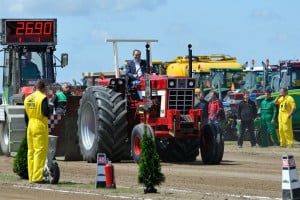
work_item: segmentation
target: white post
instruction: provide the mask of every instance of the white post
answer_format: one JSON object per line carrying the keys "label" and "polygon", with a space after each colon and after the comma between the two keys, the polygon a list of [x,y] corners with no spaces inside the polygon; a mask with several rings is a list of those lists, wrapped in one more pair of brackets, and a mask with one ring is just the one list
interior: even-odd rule
{"label": "white post", "polygon": [[117,42],[113,42],[114,57],[115,69],[115,74],[116,78],[119,78],[120,77],[119,68],[118,53],[118,51]]}
{"label": "white post", "polygon": [[222,97],[221,88],[221,84],[219,79],[218,82],[218,91],[219,95],[219,99],[222,103]]}

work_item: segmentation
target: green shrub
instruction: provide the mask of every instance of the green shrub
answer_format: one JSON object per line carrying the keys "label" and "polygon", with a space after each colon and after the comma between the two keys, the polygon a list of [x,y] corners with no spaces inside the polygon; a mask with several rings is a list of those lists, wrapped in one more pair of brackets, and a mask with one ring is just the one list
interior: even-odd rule
{"label": "green shrub", "polygon": [[145,189],[144,188],[144,193],[156,193],[157,191],[155,188],[156,185],[161,185],[159,184],[165,180],[164,176],[161,172],[161,168],[159,156],[156,151],[155,143],[153,139],[147,133],[147,129],[145,124],[144,131],[144,132],[142,140],[142,150],[141,157],[139,161],[139,168],[138,181],[144,185]]}
{"label": "green shrub", "polygon": [[27,142],[27,137],[24,137],[21,143],[16,156],[14,160],[13,167],[13,172],[20,176],[23,179],[28,179],[28,175],[27,158],[27,153],[28,149]]}

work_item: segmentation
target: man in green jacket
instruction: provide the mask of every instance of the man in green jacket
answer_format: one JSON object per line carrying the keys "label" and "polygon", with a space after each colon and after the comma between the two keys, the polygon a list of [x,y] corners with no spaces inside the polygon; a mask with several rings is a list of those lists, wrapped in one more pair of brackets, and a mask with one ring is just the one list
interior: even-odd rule
{"label": "man in green jacket", "polygon": [[61,90],[58,90],[55,95],[53,101],[54,106],[55,110],[55,113],[60,115],[65,114],[66,108],[67,98],[72,95],[70,89],[70,85],[69,85],[66,83],[65,83],[61,86]]}
{"label": "man in green jacket", "polygon": [[274,102],[274,100],[271,96],[271,90],[269,89],[268,88],[265,92],[266,97],[261,103],[261,118],[262,132],[261,136],[262,142],[261,146],[269,146],[269,139],[271,139],[272,143],[272,144],[277,146],[279,145],[277,135],[275,128],[276,113],[277,111],[276,106]]}

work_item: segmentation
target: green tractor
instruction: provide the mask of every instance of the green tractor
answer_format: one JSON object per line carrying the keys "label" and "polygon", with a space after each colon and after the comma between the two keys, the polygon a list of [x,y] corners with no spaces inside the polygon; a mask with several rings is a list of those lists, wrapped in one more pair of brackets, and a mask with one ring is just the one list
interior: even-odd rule
{"label": "green tractor", "polygon": [[[293,122],[294,138],[298,141],[300,141],[300,106],[299,108],[300,102],[300,61],[298,60],[290,60],[286,61],[280,61],[278,66],[277,67],[277,73],[274,73],[271,79],[270,86],[274,92],[273,91],[272,95],[275,99],[279,94],[279,89],[283,87],[287,88],[288,90],[289,95],[291,95],[294,99],[296,103],[296,111],[293,116]],[[256,98],[256,101],[259,108],[260,106],[260,102],[266,97],[263,95]]]}
{"label": "green tractor", "polygon": [[214,68],[211,71],[209,76],[201,76],[200,78],[203,89],[205,91],[214,89],[218,91],[219,91],[220,96],[218,97],[223,100],[226,96],[228,92],[233,90],[240,89],[240,82],[242,79],[242,69],[226,68],[222,69]]}
{"label": "green tractor", "polygon": [[[56,60],[59,60],[54,54],[57,41],[57,19],[1,19],[0,34],[0,44],[4,46],[0,51],[4,51],[4,63],[2,67],[3,71],[3,88],[2,103],[0,106],[0,152],[8,156],[16,153],[26,132],[26,127],[24,119],[24,110],[23,101],[25,97],[31,94],[34,90],[34,86],[38,79],[44,79],[50,86],[56,83]],[[68,64],[68,54],[62,54],[61,59],[61,68]]]}

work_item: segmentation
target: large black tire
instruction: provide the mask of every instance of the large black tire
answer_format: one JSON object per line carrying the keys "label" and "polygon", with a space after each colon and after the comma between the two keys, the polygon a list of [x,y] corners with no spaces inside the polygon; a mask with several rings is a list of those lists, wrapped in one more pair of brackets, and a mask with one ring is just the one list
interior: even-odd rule
{"label": "large black tire", "polygon": [[[144,124],[142,123],[135,126],[132,131],[131,138],[131,147],[132,157],[135,162],[138,163],[140,159],[142,151],[142,139],[145,132],[144,131]],[[154,134],[152,128],[148,125],[146,125],[147,130],[147,134],[151,137],[154,138]]]}
{"label": "large black tire", "polygon": [[194,162],[199,154],[199,140],[195,138],[193,139],[173,139],[157,140],[158,154],[159,154],[162,161],[167,162]]}
{"label": "large black tire", "polygon": [[8,123],[6,122],[1,122],[0,125],[0,146],[2,154],[7,155],[5,156],[9,156],[10,155],[9,150],[9,130]]}
{"label": "large black tire", "polygon": [[78,111],[78,136],[80,151],[83,157],[83,160],[90,162],[95,162],[96,160],[97,153],[106,153],[107,156],[111,161],[116,162],[121,160],[126,152],[127,124],[128,124],[127,119],[126,100],[123,98],[121,93],[118,93],[108,88],[100,86],[94,86],[86,89],[86,90],[80,101],[80,107]]}
{"label": "large black tire", "polygon": [[224,140],[221,128],[218,125],[214,124],[208,124],[203,127],[202,131],[202,135],[200,139],[200,147],[202,160],[204,164],[219,164],[222,160],[224,152]]}

